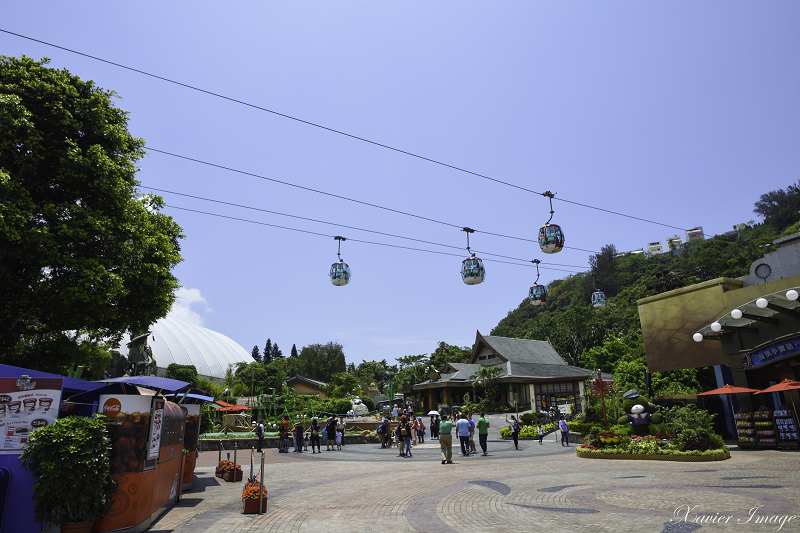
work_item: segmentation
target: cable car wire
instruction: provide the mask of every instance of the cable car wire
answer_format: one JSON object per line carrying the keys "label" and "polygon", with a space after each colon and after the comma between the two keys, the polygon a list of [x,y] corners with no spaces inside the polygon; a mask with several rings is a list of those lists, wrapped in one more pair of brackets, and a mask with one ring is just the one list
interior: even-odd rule
{"label": "cable car wire", "polygon": [[[269,177],[251,172],[201,160],[199,159],[169,152],[148,146],[144,146],[146,150],[216,168],[285,185],[351,202],[431,222],[455,228],[462,228],[463,226],[438,220],[383,206],[316,189]],[[538,244],[538,240],[506,235],[480,230],[475,231],[489,235],[499,237],[524,241]],[[598,252],[574,247],[564,246],[564,248],[594,254],[598,254]]]}
{"label": "cable car wire", "polygon": [[[284,226],[227,215],[225,215],[167,204],[165,207],[199,214],[270,227],[330,238],[335,238],[334,235]],[[356,239],[348,237],[347,240],[354,242],[401,249],[406,250],[458,257],[463,257],[463,254],[458,254],[447,252],[431,250],[378,242]],[[531,268],[530,265],[499,260],[492,260],[492,262],[527,267]],[[571,273],[575,273],[576,271],[556,268],[542,267],[550,270]]]}
{"label": "cable car wire", "polygon": [[[0,28],[1,32],[88,58],[189,89],[268,113],[334,133],[438,165],[537,195],[544,194],[524,187],[424,156],[326,126],[244,101],[148,72],[55,44]],[[610,210],[562,198],[558,198],[557,200],[578,206],[632,219],[683,231],[688,229]]]}

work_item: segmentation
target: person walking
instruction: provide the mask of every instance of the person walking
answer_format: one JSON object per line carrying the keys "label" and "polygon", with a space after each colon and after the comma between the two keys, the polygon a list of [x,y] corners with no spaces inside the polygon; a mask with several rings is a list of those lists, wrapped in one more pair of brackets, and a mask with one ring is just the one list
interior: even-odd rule
{"label": "person walking", "polygon": [[320,444],[320,437],[321,427],[318,422],[317,418],[313,418],[310,427],[310,440],[312,451],[312,453],[318,453],[314,451],[315,444],[318,452],[321,453]]}
{"label": "person walking", "polygon": [[477,453],[474,440],[475,422],[473,419],[473,414],[470,412],[468,415],[467,420],[470,426],[469,429],[469,453]]}
{"label": "person walking", "polygon": [[284,453],[288,453],[288,441],[289,423],[289,419],[288,415],[284,415],[283,419],[280,423],[279,434],[279,452]]}
{"label": "person walking", "polygon": [[438,433],[438,438],[441,450],[442,464],[452,464],[452,432],[454,425],[449,419],[447,415],[443,415],[439,424]]}
{"label": "person walking", "polygon": [[543,424],[540,422],[538,426],[538,430],[539,442],[541,446],[543,443],[543,439],[544,433]]}
{"label": "person walking", "polygon": [[479,439],[479,444],[482,450],[482,455],[487,457],[488,453],[487,451],[488,429],[490,426],[489,420],[485,418],[485,413],[481,412],[478,420],[476,424],[478,429]]}
{"label": "person walking", "polygon": [[401,428],[400,434],[404,444],[405,449],[404,452],[403,457],[412,457],[411,449],[412,441],[412,425],[406,416],[402,416],[400,424]]}
{"label": "person walking", "polygon": [[258,440],[257,447],[257,452],[263,453],[262,449],[265,431],[264,426],[264,420],[260,419],[258,423],[256,432]]}
{"label": "person walking", "polygon": [[568,434],[569,430],[568,425],[563,415],[562,415],[559,421],[559,427],[561,431],[561,442],[562,446],[566,446],[569,447],[569,438]]}
{"label": "person walking", "polygon": [[469,457],[469,433],[470,427],[469,423],[466,418],[466,415],[462,413],[460,417],[456,423],[456,427],[458,434],[460,442],[461,451],[461,455],[465,457]]}
{"label": "person walking", "polygon": [[396,421],[398,416],[399,410],[398,406],[395,403],[392,408],[392,421]]}
{"label": "person walking", "polygon": [[514,442],[515,449],[519,450],[518,443],[519,432],[521,431],[521,426],[516,419],[514,415],[511,415],[511,419],[510,423],[506,414],[506,420],[511,426],[512,434],[512,438]]}

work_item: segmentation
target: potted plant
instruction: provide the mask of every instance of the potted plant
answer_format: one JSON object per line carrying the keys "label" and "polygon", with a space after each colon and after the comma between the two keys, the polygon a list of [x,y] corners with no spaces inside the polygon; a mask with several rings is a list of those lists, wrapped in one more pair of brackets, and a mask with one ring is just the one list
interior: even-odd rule
{"label": "potted plant", "polygon": [[226,481],[231,482],[237,481],[241,481],[243,476],[242,472],[241,465],[235,464],[231,461],[223,461],[219,463],[222,473],[221,477]]}
{"label": "potted plant", "polygon": [[111,507],[117,484],[112,475],[110,456],[111,452],[111,443],[102,414],[91,417],[68,417],[60,419],[31,433],[28,443],[21,456],[23,467],[31,471],[35,479],[33,486],[36,519],[51,526],[61,525],[62,531],[90,531],[94,522],[104,516]]}
{"label": "potted plant", "polygon": [[243,514],[254,514],[259,512],[259,498],[261,501],[261,513],[266,512],[267,508],[267,491],[263,485],[255,475],[244,485],[242,496],[243,508]]}

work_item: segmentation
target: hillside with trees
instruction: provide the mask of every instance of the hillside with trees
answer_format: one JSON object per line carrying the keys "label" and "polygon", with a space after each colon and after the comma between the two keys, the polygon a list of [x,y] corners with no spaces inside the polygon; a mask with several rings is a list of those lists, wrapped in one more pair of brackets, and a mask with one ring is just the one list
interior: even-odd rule
{"label": "hillside with trees", "polygon": [[[755,204],[754,213],[764,218],[764,223],[747,225],[738,231],[688,242],[675,254],[667,253],[646,258],[643,254],[619,254],[613,244],[603,246],[600,253],[590,257],[590,271],[552,282],[548,287],[548,302],[534,307],[525,299],[491,331],[492,335],[529,339],[548,340],[569,364],[615,374],[615,378],[631,387],[644,388],[646,362],[636,300],[717,277],[740,277],[749,273],[750,264],[763,255],[775,239],[798,231],[797,214],[800,209],[800,187],[791,184],[787,189],[765,193]],[[711,368],[652,373],[652,386],[655,394],[691,393],[715,387]],[[593,273],[597,288],[606,294],[607,306],[596,309],[589,303],[594,288]]]}

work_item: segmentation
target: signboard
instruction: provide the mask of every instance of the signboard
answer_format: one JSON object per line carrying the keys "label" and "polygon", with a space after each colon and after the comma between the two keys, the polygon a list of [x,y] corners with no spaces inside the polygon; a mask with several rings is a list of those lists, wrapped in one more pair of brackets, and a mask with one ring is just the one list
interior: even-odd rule
{"label": "signboard", "polygon": [[63,381],[61,378],[0,378],[0,454],[20,454],[27,443],[30,433],[39,428],[53,423],[58,417]]}
{"label": "signboard", "polygon": [[107,416],[107,426],[112,443],[112,473],[118,474],[142,472],[147,448],[147,436],[150,425],[152,396],[119,394],[99,395],[99,402],[100,412]]}
{"label": "signboard", "polygon": [[148,454],[148,459],[156,458],[159,456],[161,443],[161,436],[164,419],[164,401],[156,401],[154,404],[153,417],[150,436],[150,446]]}
{"label": "signboard", "polygon": [[595,380],[590,383],[590,394],[593,396],[602,396],[605,394],[612,392],[613,386],[613,381],[599,381]]}
{"label": "signboard", "polygon": [[764,348],[748,353],[741,354],[742,361],[744,369],[749,370],[773,362],[777,360],[794,356],[800,353],[800,337],[793,337],[770,345]]}

